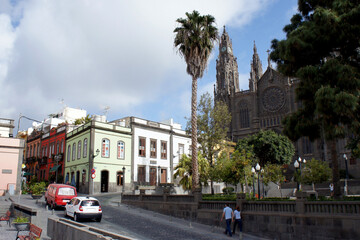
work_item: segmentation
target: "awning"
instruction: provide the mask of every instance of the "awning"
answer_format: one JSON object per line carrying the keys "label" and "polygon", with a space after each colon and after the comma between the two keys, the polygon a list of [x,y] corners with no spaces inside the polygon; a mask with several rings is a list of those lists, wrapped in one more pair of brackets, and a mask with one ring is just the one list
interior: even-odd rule
{"label": "awning", "polygon": [[62,165],[57,165],[53,167],[50,169],[50,172],[54,172],[58,170],[58,168]]}
{"label": "awning", "polygon": [[31,176],[35,174],[28,172],[26,172],[22,175],[25,176]]}

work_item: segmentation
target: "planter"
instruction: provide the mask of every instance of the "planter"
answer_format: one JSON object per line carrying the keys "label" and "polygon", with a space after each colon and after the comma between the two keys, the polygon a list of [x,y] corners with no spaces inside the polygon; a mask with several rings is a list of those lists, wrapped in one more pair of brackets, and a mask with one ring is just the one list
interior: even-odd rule
{"label": "planter", "polygon": [[39,199],[44,195],[40,194],[42,195],[32,194],[31,194],[32,198],[35,199]]}
{"label": "planter", "polygon": [[12,223],[17,231],[27,231],[29,228],[29,223]]}

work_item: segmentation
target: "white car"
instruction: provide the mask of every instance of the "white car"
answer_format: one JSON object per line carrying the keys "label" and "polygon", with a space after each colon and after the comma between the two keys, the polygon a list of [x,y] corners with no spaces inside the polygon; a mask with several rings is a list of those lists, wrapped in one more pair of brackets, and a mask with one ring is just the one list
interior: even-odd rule
{"label": "white car", "polygon": [[66,204],[64,213],[66,218],[66,216],[68,216],[72,217],[75,221],[79,221],[81,219],[94,219],[98,222],[100,222],[102,217],[102,211],[100,203],[96,198],[90,197],[75,197],[70,200],[71,201]]}

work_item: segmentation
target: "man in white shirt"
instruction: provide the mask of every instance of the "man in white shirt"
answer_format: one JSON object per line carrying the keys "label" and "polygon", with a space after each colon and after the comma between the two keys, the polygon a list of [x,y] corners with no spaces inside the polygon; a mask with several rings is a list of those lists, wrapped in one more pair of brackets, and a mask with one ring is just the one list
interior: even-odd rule
{"label": "man in white shirt", "polygon": [[229,204],[225,204],[225,207],[223,211],[222,217],[220,223],[225,217],[226,223],[226,229],[224,233],[225,234],[229,233],[229,236],[232,237],[231,226],[231,222],[233,218],[233,213],[232,209],[227,205]]}

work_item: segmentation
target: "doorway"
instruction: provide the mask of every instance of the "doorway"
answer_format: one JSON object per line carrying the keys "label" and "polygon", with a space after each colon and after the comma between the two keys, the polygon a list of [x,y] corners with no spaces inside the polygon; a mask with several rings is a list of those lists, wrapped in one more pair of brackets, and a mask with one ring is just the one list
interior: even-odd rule
{"label": "doorway", "polygon": [[109,176],[109,172],[105,170],[103,171],[101,171],[101,192],[108,192],[108,186]]}
{"label": "doorway", "polygon": [[76,174],[76,190],[79,191],[80,183],[80,171],[77,171]]}
{"label": "doorway", "polygon": [[156,178],[157,176],[156,169],[157,171],[156,167],[150,167],[150,185],[152,186],[156,186]]}

